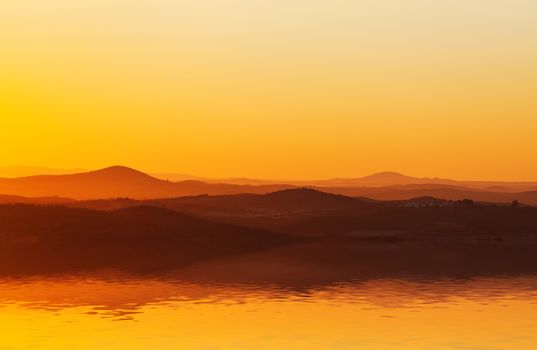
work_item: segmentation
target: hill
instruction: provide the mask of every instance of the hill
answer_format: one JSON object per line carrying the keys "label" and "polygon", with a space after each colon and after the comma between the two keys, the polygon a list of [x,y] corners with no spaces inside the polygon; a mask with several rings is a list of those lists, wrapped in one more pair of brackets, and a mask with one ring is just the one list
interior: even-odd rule
{"label": "hill", "polygon": [[244,186],[229,184],[209,184],[198,181],[184,181],[176,183],[158,179],[133,169],[119,166],[112,167],[90,172],[64,175],[45,175],[6,179],[0,179],[0,194],[32,197],[55,196],[73,198],[78,200],[104,198],[130,197],[140,199],[173,197],[180,196],[202,194],[262,193],[292,187],[285,185],[250,186]]}
{"label": "hill", "polygon": [[257,250],[298,241],[296,237],[236,225],[214,222],[160,208],[141,206],[112,211],[100,211],[52,206],[16,205],[0,205],[0,269],[17,266],[35,268],[42,264],[56,264],[65,268],[80,267],[119,266],[126,263],[130,266],[139,264],[145,268],[182,264],[202,259]]}
{"label": "hill", "polygon": [[364,202],[358,199],[319,191],[314,189],[298,188],[300,189],[291,189],[268,193],[263,195],[257,194],[245,194],[221,196],[209,196],[187,197],[154,201],[152,203],[170,208],[176,210],[185,211],[212,212],[247,215],[269,215],[304,212],[331,211],[342,211],[355,209],[363,206]]}
{"label": "hill", "polygon": [[388,187],[400,185],[433,185],[462,187],[475,190],[485,190],[503,192],[520,192],[537,190],[537,182],[517,182],[495,181],[473,181],[457,180],[437,178],[422,178],[409,176],[394,172],[383,172],[359,178],[337,179],[325,180],[309,182],[308,185],[327,187]]}
{"label": "hill", "polygon": [[220,179],[196,177],[183,174],[156,174],[155,177],[174,181],[194,180],[201,181],[208,183],[224,183],[242,185],[250,185],[287,184],[300,187],[317,187],[321,188],[338,187],[387,187],[401,185],[432,185],[452,187],[462,187],[475,190],[483,190],[495,192],[514,192],[537,191],[537,182],[483,181],[476,181],[458,180],[430,177],[415,177],[406,175],[396,172],[381,172],[366,176],[355,178],[340,178],[316,180],[276,180],[262,179],[240,178],[228,178]]}
{"label": "hill", "polygon": [[[238,194],[262,194],[300,188],[297,184],[267,184],[245,185],[226,183],[209,183],[193,180],[173,182],[156,178],[131,168],[117,166],[90,172],[62,175],[45,175],[6,179],[0,178],[0,194],[11,196],[30,197],[53,197],[72,198],[78,200],[122,198],[130,198],[140,200],[206,195],[216,196]],[[450,200],[462,200],[467,198],[476,201],[496,203],[509,203],[514,200],[531,205],[537,205],[537,190],[516,191],[513,183],[503,186],[488,183],[471,184],[472,187],[464,186],[465,182],[436,179],[418,179],[395,173],[380,173],[365,178],[350,180],[330,180],[318,182],[316,186],[306,186],[310,191],[315,190],[339,195],[370,198],[376,200],[402,200],[428,196]],[[306,197],[307,191],[303,190],[302,199],[294,195],[271,208],[286,210],[292,203],[309,202],[310,206],[326,206],[327,202],[334,201],[336,197],[330,197],[325,194],[323,198],[314,196],[310,199]],[[251,203],[262,207],[267,205],[267,203]],[[254,200],[247,196],[239,200]],[[392,182],[398,185],[384,185]],[[281,197],[285,194],[279,194],[275,197]],[[524,188],[535,188],[528,185]]]}
{"label": "hill", "polygon": [[137,200],[124,198],[82,201],[70,204],[71,206],[96,210],[111,210],[142,205],[147,205],[164,208],[180,212],[205,215],[209,214],[251,216],[266,216],[298,213],[323,212],[337,211],[337,212],[357,210],[374,202],[374,201],[323,192],[314,189],[302,188],[297,188],[261,194],[237,194],[209,196],[210,195],[190,196],[145,200]]}

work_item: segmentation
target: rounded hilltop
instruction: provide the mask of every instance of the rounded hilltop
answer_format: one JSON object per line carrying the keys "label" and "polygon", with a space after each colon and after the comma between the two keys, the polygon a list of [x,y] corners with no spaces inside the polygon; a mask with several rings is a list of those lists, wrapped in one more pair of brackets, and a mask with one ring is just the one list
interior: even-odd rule
{"label": "rounded hilltop", "polygon": [[135,176],[139,177],[143,176],[144,177],[152,177],[145,173],[135,169],[124,166],[116,165],[89,172],[88,174],[107,176],[120,177],[131,177]]}

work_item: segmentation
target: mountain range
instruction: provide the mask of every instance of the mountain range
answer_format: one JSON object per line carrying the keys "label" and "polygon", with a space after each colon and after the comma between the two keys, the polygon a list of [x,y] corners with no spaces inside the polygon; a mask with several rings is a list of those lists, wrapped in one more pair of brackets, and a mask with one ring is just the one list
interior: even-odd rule
{"label": "mountain range", "polygon": [[172,181],[176,181],[195,180],[210,183],[225,183],[245,185],[281,184],[282,183],[299,186],[336,187],[382,187],[400,185],[435,185],[464,187],[492,191],[505,192],[503,191],[512,192],[537,190],[537,182],[519,182],[497,181],[475,181],[457,180],[438,178],[418,177],[414,177],[395,172],[380,172],[368,176],[355,178],[339,178],[320,180],[275,180],[243,178],[228,178],[216,179],[200,177],[196,177],[184,174],[151,174],[155,177]]}
{"label": "mountain range", "polygon": [[0,178],[0,203],[23,202],[57,202],[77,200],[120,198],[145,199],[170,198],[203,195],[263,194],[298,188],[308,188],[339,195],[354,197],[362,197],[378,200],[405,200],[426,196],[449,200],[471,199],[479,202],[508,203],[515,200],[528,205],[537,205],[537,182],[511,182],[465,181],[431,178],[416,178],[392,172],[380,173],[361,178],[312,181],[273,182],[262,180],[253,180],[248,184],[248,179],[227,182],[184,180],[176,182],[158,178],[128,167],[114,166],[100,170],[70,174],[54,175],[40,175],[12,178]]}
{"label": "mountain range", "polygon": [[[535,255],[537,224],[537,192],[495,191],[481,187],[465,187],[461,182],[429,183],[430,179],[420,180],[393,173],[377,174],[354,182],[364,186],[332,180],[322,185],[286,184],[237,184],[186,180],[175,182],[164,180],[127,167],[116,166],[95,171],[58,175],[41,175],[0,180],[0,274],[57,274],[84,271],[129,271],[135,273],[171,272],[200,264],[220,263],[221,259],[239,259],[245,264],[224,268],[218,275],[231,274],[250,267],[252,254],[260,254],[252,274],[256,276],[266,270],[267,263],[292,258],[293,266],[309,266],[318,274],[321,268],[347,276],[351,270],[358,269],[360,273],[398,273],[402,270],[421,274],[433,270],[437,273],[453,275],[468,271],[468,265],[480,272],[486,271],[527,273],[537,266]],[[289,270],[289,263],[281,263],[275,272],[278,276]]]}

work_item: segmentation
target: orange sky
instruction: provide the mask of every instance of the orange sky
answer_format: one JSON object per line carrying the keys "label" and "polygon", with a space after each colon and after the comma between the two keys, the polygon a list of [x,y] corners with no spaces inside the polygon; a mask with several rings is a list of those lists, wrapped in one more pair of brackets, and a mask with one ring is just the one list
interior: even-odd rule
{"label": "orange sky", "polygon": [[153,172],[181,172],[214,177],[241,176],[272,178],[314,178],[359,176],[382,170],[395,170],[413,175],[476,179],[537,180],[537,3],[533,0],[372,1],[238,0],[216,1],[124,0],[7,0],[0,3],[0,147],[2,151],[0,166],[20,164],[65,168],[98,168],[118,163]]}

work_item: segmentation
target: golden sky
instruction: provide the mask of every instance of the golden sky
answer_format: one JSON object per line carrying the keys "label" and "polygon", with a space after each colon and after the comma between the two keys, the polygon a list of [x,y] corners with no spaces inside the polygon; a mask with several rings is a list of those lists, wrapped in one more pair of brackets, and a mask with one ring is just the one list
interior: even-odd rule
{"label": "golden sky", "polygon": [[414,175],[475,179],[537,180],[537,2],[533,0],[334,0],[326,1],[314,0],[2,0],[0,4],[0,167],[18,164],[66,168],[97,168],[120,163],[148,171],[189,173],[213,177],[242,176],[269,178],[313,178],[362,176],[375,171],[394,170]]}

